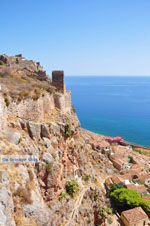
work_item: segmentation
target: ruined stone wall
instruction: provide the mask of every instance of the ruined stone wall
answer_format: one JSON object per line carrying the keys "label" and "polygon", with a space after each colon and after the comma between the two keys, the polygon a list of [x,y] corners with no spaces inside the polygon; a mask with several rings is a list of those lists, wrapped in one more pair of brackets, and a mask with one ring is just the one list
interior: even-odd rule
{"label": "ruined stone wall", "polygon": [[56,87],[57,91],[64,94],[65,92],[64,76],[64,71],[53,71],[52,74],[52,85]]}
{"label": "ruined stone wall", "polygon": [[71,93],[70,91],[66,91],[66,93],[64,94],[56,93],[54,96],[55,105],[58,109],[62,109],[60,110],[64,113],[71,111],[72,107],[71,97]]}
{"label": "ruined stone wall", "polygon": [[32,98],[28,98],[18,103],[19,102],[12,102],[9,106],[7,111],[8,117],[17,117],[22,118],[28,120],[39,122],[43,122],[44,120],[44,116],[47,112],[48,113],[50,114],[51,112],[55,107],[54,99],[52,95],[51,95],[48,94],[43,97],[41,97],[37,100],[33,100]]}
{"label": "ruined stone wall", "polygon": [[45,117],[46,117],[52,113],[55,108],[56,108],[61,111],[60,112],[64,114],[72,111],[71,97],[71,93],[70,92],[66,92],[65,94],[58,93],[50,95],[48,93],[43,97],[41,96],[38,100],[34,100],[30,98],[25,99],[20,102],[10,101],[10,103],[8,107],[7,107],[3,97],[0,92],[0,128],[5,128],[7,125],[8,119],[15,118],[21,118],[27,120],[43,123],[45,121]]}

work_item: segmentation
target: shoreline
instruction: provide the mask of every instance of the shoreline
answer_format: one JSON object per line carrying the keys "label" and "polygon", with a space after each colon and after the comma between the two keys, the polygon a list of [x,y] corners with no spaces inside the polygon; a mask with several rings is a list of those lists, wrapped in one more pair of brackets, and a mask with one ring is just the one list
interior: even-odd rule
{"label": "shoreline", "polygon": [[[136,148],[140,148],[146,150],[150,150],[150,146],[145,146],[140,144],[132,143],[134,142],[129,142],[123,139],[120,143],[119,141],[118,144],[125,146],[129,146],[129,145]],[[87,134],[90,135],[98,135],[102,137],[107,138],[112,136],[107,136],[93,132],[89,130],[82,128],[81,129],[82,132]],[[114,137],[112,137],[112,138],[116,138]]]}

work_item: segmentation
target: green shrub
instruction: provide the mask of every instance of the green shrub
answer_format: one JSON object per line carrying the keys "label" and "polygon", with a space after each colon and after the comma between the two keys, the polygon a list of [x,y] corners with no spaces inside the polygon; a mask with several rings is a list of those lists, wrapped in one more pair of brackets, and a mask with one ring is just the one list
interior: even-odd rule
{"label": "green shrub", "polygon": [[93,182],[96,183],[97,183],[97,178],[93,177]]}
{"label": "green shrub", "polygon": [[22,90],[21,92],[20,90],[19,96],[19,100],[23,100],[23,99],[28,97],[29,95],[29,90]]}
{"label": "green shrub", "polygon": [[19,64],[19,61],[17,57],[16,60],[16,64]]}
{"label": "green shrub", "polygon": [[112,192],[120,188],[121,188],[125,187],[121,184],[113,183],[114,184],[110,185],[110,187],[108,191],[107,192],[106,196],[109,197],[111,192]]}
{"label": "green shrub", "polygon": [[112,215],[113,211],[112,208],[106,208],[106,210],[107,214]]}
{"label": "green shrub", "polygon": [[91,177],[90,173],[89,175],[88,173],[85,177],[85,180],[88,181]]}
{"label": "green shrub", "polygon": [[73,179],[66,182],[66,192],[73,198],[75,194],[77,194],[79,190],[79,185],[77,181]]}
{"label": "green shrub", "polygon": [[104,219],[105,218],[107,217],[107,213],[105,209],[103,208],[99,208],[98,213],[99,216]]}
{"label": "green shrub", "polygon": [[149,155],[149,152],[140,150],[134,147],[133,146],[132,150],[140,154]]}
{"label": "green shrub", "polygon": [[73,104],[72,105],[72,109],[75,114],[76,112],[76,110]]}
{"label": "green shrub", "polygon": [[140,193],[135,190],[124,188],[120,188],[122,189],[117,189],[110,193],[110,197],[113,202],[119,211],[127,210],[132,208],[141,206],[145,212],[146,212],[149,217],[150,215],[150,202],[142,199]]}
{"label": "green shrub", "polygon": [[141,204],[140,205],[146,213],[150,216],[150,202],[146,200],[141,200]]}
{"label": "green shrub", "polygon": [[65,128],[65,133],[66,137],[70,137],[71,135],[71,128],[70,124],[67,124]]}
{"label": "green shrub", "polygon": [[59,198],[59,201],[61,201],[66,197],[66,193],[67,192],[63,191],[59,194],[58,200]]}
{"label": "green shrub", "polygon": [[110,193],[110,197],[113,202],[117,208],[124,210],[131,208],[137,207],[140,206],[141,201],[141,197],[140,193],[135,190],[124,188],[119,188],[121,189],[114,190],[114,191]]}
{"label": "green shrub", "polygon": [[15,57],[22,57],[22,54],[16,54]]}
{"label": "green shrub", "polygon": [[133,157],[132,156],[128,156],[129,159],[129,163],[135,164],[135,161]]}
{"label": "green shrub", "polygon": [[1,59],[0,61],[0,65],[5,66],[6,65]]}
{"label": "green shrub", "polygon": [[108,218],[107,221],[109,224],[112,224],[113,220],[112,222],[112,218]]}
{"label": "green shrub", "polygon": [[53,163],[47,163],[46,166],[48,172],[51,172],[53,165]]}
{"label": "green shrub", "polygon": [[95,202],[98,200],[99,196],[99,194],[94,194],[93,197]]}

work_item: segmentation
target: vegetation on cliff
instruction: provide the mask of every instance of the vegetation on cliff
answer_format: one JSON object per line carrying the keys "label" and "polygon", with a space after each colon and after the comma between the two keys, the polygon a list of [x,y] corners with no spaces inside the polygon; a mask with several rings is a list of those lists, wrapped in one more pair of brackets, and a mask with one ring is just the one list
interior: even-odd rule
{"label": "vegetation on cliff", "polygon": [[130,209],[132,208],[141,206],[150,217],[150,202],[147,201],[142,199],[140,193],[135,190],[124,188],[116,188],[120,186],[117,186],[116,183],[113,187],[114,189],[111,188],[110,197],[115,208],[116,207],[118,211],[119,212]]}

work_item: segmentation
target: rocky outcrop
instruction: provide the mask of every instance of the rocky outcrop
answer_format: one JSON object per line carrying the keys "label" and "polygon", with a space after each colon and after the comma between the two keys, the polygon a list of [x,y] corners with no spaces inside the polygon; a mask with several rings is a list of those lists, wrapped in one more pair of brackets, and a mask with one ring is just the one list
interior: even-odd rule
{"label": "rocky outcrop", "polygon": [[7,172],[8,171],[0,171],[0,225],[2,225],[11,226],[9,225],[15,226],[15,223],[13,218],[12,218],[14,211],[14,207],[13,203],[12,196],[9,186],[9,176]]}
{"label": "rocky outcrop", "polygon": [[[13,57],[9,57],[5,55],[0,57],[4,64],[0,70],[2,89],[0,92],[0,150],[2,155],[29,156],[28,162],[7,162],[0,165],[0,224],[8,226],[36,225],[41,226],[57,226],[92,225],[96,224],[95,215],[98,207],[106,205],[103,183],[104,179],[107,175],[108,169],[113,175],[114,169],[107,156],[105,148],[111,149],[110,145],[104,141],[104,136],[97,136],[81,130],[79,121],[72,108],[71,97],[71,93],[65,89],[63,72],[61,72],[61,79],[55,77],[55,89],[51,84],[40,64],[32,61],[28,61],[20,55]],[[77,193],[71,196],[66,187],[68,181],[72,181],[78,185],[78,189]],[[35,156],[37,158],[35,162],[30,160]],[[17,80],[20,85],[15,85]]]}

